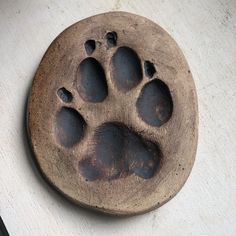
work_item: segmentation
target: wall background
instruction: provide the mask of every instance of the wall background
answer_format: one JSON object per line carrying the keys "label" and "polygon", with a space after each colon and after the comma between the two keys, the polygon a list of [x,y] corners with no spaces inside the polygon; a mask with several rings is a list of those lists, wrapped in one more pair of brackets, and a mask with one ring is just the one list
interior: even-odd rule
{"label": "wall background", "polygon": [[[139,0],[105,0],[101,1],[87,0],[72,1],[54,0],[43,1],[31,0],[0,0],[0,151],[0,213],[11,236],[43,235],[110,235],[197,235],[236,235],[236,82],[236,0],[184,0],[180,1],[154,0],[145,1]],[[44,53],[51,42],[60,32],[73,23],[92,15],[113,10],[127,11],[147,17],[160,25],[171,34],[185,54],[193,75],[198,93],[200,120],[198,149],[196,161],[192,172],[187,182],[181,191],[175,198],[159,209],[143,215],[125,219],[113,218],[94,214],[70,203],[49,188],[42,179],[33,164],[26,141],[23,128],[24,110],[27,93],[37,67]]]}

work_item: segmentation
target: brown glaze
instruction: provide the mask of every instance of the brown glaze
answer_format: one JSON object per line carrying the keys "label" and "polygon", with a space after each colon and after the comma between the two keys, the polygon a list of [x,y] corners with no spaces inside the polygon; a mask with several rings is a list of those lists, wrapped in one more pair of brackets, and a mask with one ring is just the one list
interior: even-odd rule
{"label": "brown glaze", "polygon": [[119,47],[112,57],[112,77],[113,81],[120,90],[127,91],[131,90],[133,88],[141,82],[142,78],[142,70],[140,61],[135,51],[128,47]]}
{"label": "brown glaze", "polygon": [[169,89],[165,83],[160,80],[152,80],[152,81],[146,84],[141,91],[141,92],[136,104],[139,115],[146,123],[152,126],[157,126],[159,127],[168,121],[171,117],[173,110],[173,104],[171,96]]}
{"label": "brown glaze", "polygon": [[89,148],[93,151],[93,156],[87,157],[79,162],[79,166],[81,174],[86,180],[93,181],[99,179],[108,180],[126,177],[131,174],[134,174],[142,178],[147,179],[152,178],[155,174],[159,166],[160,160],[162,155],[157,143],[153,143],[147,140],[143,140],[142,137],[129,129],[122,124],[116,123],[106,123],[96,129],[93,139],[93,147]]}
{"label": "brown glaze", "polygon": [[194,162],[197,143],[197,130],[198,118],[196,93],[191,74],[183,55],[173,39],[161,28],[156,24],[142,17],[122,12],[112,12],[91,17],[77,23],[65,30],[51,45],[47,51],[37,71],[33,84],[28,106],[28,126],[29,136],[36,159],[43,174],[54,187],[75,203],[106,213],[117,215],[128,215],[137,214],[151,210],[163,204],[174,196],[180,190],[187,178]]}

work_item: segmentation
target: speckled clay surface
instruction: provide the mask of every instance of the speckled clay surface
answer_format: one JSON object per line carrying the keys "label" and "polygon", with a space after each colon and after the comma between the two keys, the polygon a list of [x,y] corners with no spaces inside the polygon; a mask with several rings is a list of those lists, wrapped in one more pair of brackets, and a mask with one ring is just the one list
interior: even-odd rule
{"label": "speckled clay surface", "polygon": [[28,127],[29,137],[35,157],[43,174],[50,183],[65,196],[77,204],[110,214],[121,215],[131,215],[145,212],[160,206],[173,197],[182,187],[190,173],[194,161],[197,143],[197,133],[198,117],[196,91],[190,70],[182,53],[176,43],[161,27],[145,18],[124,12],[112,12],[91,17],[77,23],[68,28],[57,37],[49,47],[40,64],[34,79],[28,105]]}

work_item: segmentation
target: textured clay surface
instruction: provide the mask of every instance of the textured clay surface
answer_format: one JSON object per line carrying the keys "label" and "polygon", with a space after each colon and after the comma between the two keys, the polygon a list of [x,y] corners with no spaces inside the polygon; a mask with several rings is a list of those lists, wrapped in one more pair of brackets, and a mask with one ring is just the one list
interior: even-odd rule
{"label": "textured clay surface", "polygon": [[180,190],[190,173],[194,161],[197,142],[197,125],[198,119],[196,93],[190,70],[180,50],[172,38],[161,28],[156,24],[142,17],[127,13],[119,12],[112,12],[91,17],[74,24],[58,36],[48,49],[42,60],[35,76],[28,104],[28,131],[35,157],[44,176],[56,189],[77,204],[110,214],[121,215],[129,215],[142,213],[158,207],[170,199]]}

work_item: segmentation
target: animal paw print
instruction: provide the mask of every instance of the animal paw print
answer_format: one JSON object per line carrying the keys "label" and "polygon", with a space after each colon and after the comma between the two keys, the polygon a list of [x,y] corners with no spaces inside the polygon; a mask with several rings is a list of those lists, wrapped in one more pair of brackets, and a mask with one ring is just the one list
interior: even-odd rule
{"label": "animal paw print", "polygon": [[[74,100],[72,93],[63,87],[57,91],[57,95],[64,105],[57,114],[56,119],[56,137],[59,143],[66,148],[72,148],[80,143],[86,137],[87,141],[83,148],[85,151],[79,159],[77,168],[80,174],[86,181],[105,180],[112,180],[126,177],[133,174],[141,178],[146,179],[152,178],[158,170],[163,155],[160,147],[157,141],[150,140],[137,128],[142,121],[145,126],[153,127],[153,132],[158,132],[159,127],[166,123],[172,115],[173,105],[169,89],[165,83],[157,78],[157,71],[155,65],[150,60],[142,61],[135,51],[129,47],[125,46],[119,46],[119,39],[117,33],[113,32],[109,32],[104,36],[105,40],[106,50],[112,50],[108,72],[104,68],[93,55],[100,44],[94,40],[90,39],[85,42],[84,47],[86,53],[88,57],[81,61],[76,72],[76,78],[75,85],[84,107],[80,109],[80,113],[74,108],[67,106]],[[90,117],[93,113],[93,120],[96,120],[97,126],[90,125]],[[130,117],[130,112],[134,113],[135,118]]]}

